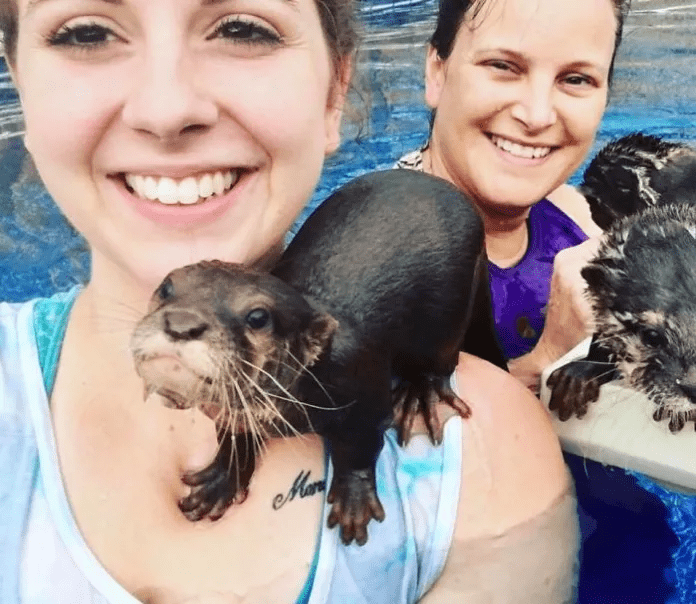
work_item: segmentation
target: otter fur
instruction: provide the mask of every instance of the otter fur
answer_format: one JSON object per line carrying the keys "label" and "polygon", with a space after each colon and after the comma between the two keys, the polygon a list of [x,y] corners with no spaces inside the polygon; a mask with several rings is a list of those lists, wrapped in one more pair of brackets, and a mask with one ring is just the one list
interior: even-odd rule
{"label": "otter fur", "polygon": [[581,272],[587,284],[595,319],[595,330],[587,357],[556,369],[547,380],[551,393],[549,407],[557,412],[560,420],[584,416],[590,403],[598,399],[600,385],[621,378],[626,385],[645,394],[656,406],[653,417],[656,421],[667,420],[672,433],[681,430],[686,422],[696,420],[696,206],[677,204],[650,208],[616,222],[605,235],[597,255]]}
{"label": "otter fur", "polygon": [[401,441],[408,441],[415,416],[422,414],[434,442],[443,436],[435,404],[442,399],[466,418],[471,410],[448,386],[462,347],[504,368],[505,362],[494,335],[482,222],[473,205],[452,184],[419,172],[389,170],[357,178],[335,192],[306,221],[270,275],[222,262],[205,262],[173,271],[154,294],[149,313],[135,330],[132,346],[138,371],[144,379],[147,392],[159,392],[170,405],[181,408],[197,406],[215,420],[220,444],[217,456],[207,468],[182,478],[193,490],[179,505],[189,519],[219,518],[230,505],[245,498],[258,454],[266,438],[313,431],[326,437],[334,470],[327,500],[332,505],[328,525],[339,525],[343,542],[366,543],[368,521],[385,517],[375,486],[375,463],[383,444],[383,431],[395,415]]}
{"label": "otter fur", "polygon": [[585,170],[579,190],[588,201],[593,221],[605,231],[618,219],[635,214],[650,207],[680,203],[693,204],[695,199],[696,183],[696,149],[682,143],[667,141],[655,136],[635,132],[605,145]]}

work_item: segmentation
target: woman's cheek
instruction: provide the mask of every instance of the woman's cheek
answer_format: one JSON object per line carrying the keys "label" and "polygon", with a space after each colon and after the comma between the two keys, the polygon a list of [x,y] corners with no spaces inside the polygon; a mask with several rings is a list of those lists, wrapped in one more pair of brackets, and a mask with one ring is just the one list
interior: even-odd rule
{"label": "woman's cheek", "polygon": [[[39,165],[45,152],[60,163],[80,163],[88,161],[102,134],[113,121],[119,102],[114,93],[119,87],[116,74],[110,73],[97,78],[85,76],[75,77],[70,76],[47,78],[41,82],[32,81],[27,83],[31,88],[23,98],[30,99],[42,99],[41,103],[24,103],[24,109],[26,132],[25,143]],[[33,73],[46,73],[43,69]],[[69,80],[72,86],[64,85]]]}

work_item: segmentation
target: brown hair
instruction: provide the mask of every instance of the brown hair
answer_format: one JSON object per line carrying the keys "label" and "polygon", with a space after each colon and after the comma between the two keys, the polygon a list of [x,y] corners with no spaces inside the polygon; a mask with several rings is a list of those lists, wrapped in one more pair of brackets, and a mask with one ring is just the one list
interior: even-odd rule
{"label": "brown hair", "polygon": [[[354,7],[354,0],[315,0],[326,40],[328,44],[335,73],[339,73],[342,61],[354,51],[357,43],[357,28]],[[16,57],[18,26],[18,19],[17,0],[0,0],[0,31],[6,57],[9,64],[14,65]]]}
{"label": "brown hair", "polygon": [[[474,17],[482,8],[487,0],[440,0],[436,28],[430,40],[430,44],[437,52],[440,59],[447,59],[451,54],[456,36],[462,23],[470,11]],[[630,6],[630,0],[612,0],[617,21],[614,50],[611,61],[608,80],[611,85],[616,54],[622,38],[624,21]]]}

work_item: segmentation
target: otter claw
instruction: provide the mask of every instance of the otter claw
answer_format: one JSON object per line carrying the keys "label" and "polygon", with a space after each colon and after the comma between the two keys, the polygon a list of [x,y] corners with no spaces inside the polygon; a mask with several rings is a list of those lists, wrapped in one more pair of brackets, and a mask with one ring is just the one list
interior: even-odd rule
{"label": "otter claw", "polygon": [[340,535],[343,543],[348,546],[354,539],[358,545],[364,545],[368,539],[367,526],[372,518],[380,522],[384,520],[385,513],[376,493],[375,479],[374,472],[370,469],[350,471],[347,476],[334,478],[327,500],[332,506],[328,518],[328,526],[332,528],[340,523]]}
{"label": "otter claw", "polygon": [[560,421],[565,421],[574,416],[581,418],[587,414],[589,404],[598,400],[601,385],[614,379],[613,373],[607,369],[607,363],[589,363],[586,359],[569,363],[553,371],[547,380],[547,384],[551,390],[549,409],[556,412]]}
{"label": "otter claw", "polygon": [[471,409],[451,388],[449,384],[449,378],[441,376],[429,376],[417,383],[404,382],[394,393],[395,413],[394,420],[398,429],[398,441],[401,446],[408,444],[411,437],[416,416],[419,412],[423,417],[431,442],[435,444],[441,443],[443,436],[443,427],[437,409],[437,403],[442,402],[450,406],[462,417],[466,419],[471,416]]}
{"label": "otter claw", "polygon": [[206,517],[214,521],[222,517],[228,508],[234,503],[241,504],[247,497],[249,484],[255,468],[255,457],[253,453],[253,444],[248,437],[232,439],[229,435],[224,435],[215,459],[202,470],[182,475],[182,482],[191,488],[190,494],[177,502],[181,511],[190,521],[198,521]]}

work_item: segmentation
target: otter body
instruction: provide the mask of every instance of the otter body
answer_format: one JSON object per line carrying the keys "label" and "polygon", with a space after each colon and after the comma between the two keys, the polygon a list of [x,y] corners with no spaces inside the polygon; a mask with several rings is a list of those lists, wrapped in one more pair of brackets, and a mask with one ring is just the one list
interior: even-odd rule
{"label": "otter body", "polygon": [[588,285],[588,291],[593,307],[596,326],[587,357],[556,369],[546,382],[551,388],[550,408],[557,411],[560,420],[565,420],[574,415],[581,417],[587,412],[588,404],[598,399],[600,385],[621,378],[630,387],[646,394],[656,407],[653,417],[656,421],[668,420],[671,432],[681,431],[687,421],[696,420],[696,206],[679,204],[653,207],[615,222],[605,235],[597,255],[581,272]]}
{"label": "otter body", "polygon": [[[408,171],[387,171],[358,178],[338,190],[309,217],[270,275],[218,262],[202,263],[174,271],[156,292],[150,313],[136,330],[133,346],[138,369],[150,391],[157,391],[176,407],[198,405],[216,421],[221,450],[209,468],[183,479],[195,489],[180,505],[189,518],[219,517],[232,502],[244,499],[260,442],[267,437],[312,431],[327,437],[335,471],[327,500],[332,504],[329,525],[340,524],[343,542],[366,542],[368,521],[385,517],[375,489],[375,462],[384,442],[382,432],[395,413],[402,442],[408,439],[415,416],[422,413],[432,439],[437,442],[443,433],[435,407],[441,398],[466,417],[470,411],[448,386],[462,348],[504,367],[505,361],[495,339],[486,266],[483,225],[472,204],[447,182],[425,174]],[[202,364],[181,351],[190,346],[206,349]],[[182,365],[175,372],[164,362]],[[185,387],[172,376],[184,376]],[[392,388],[394,375],[400,382]]]}

